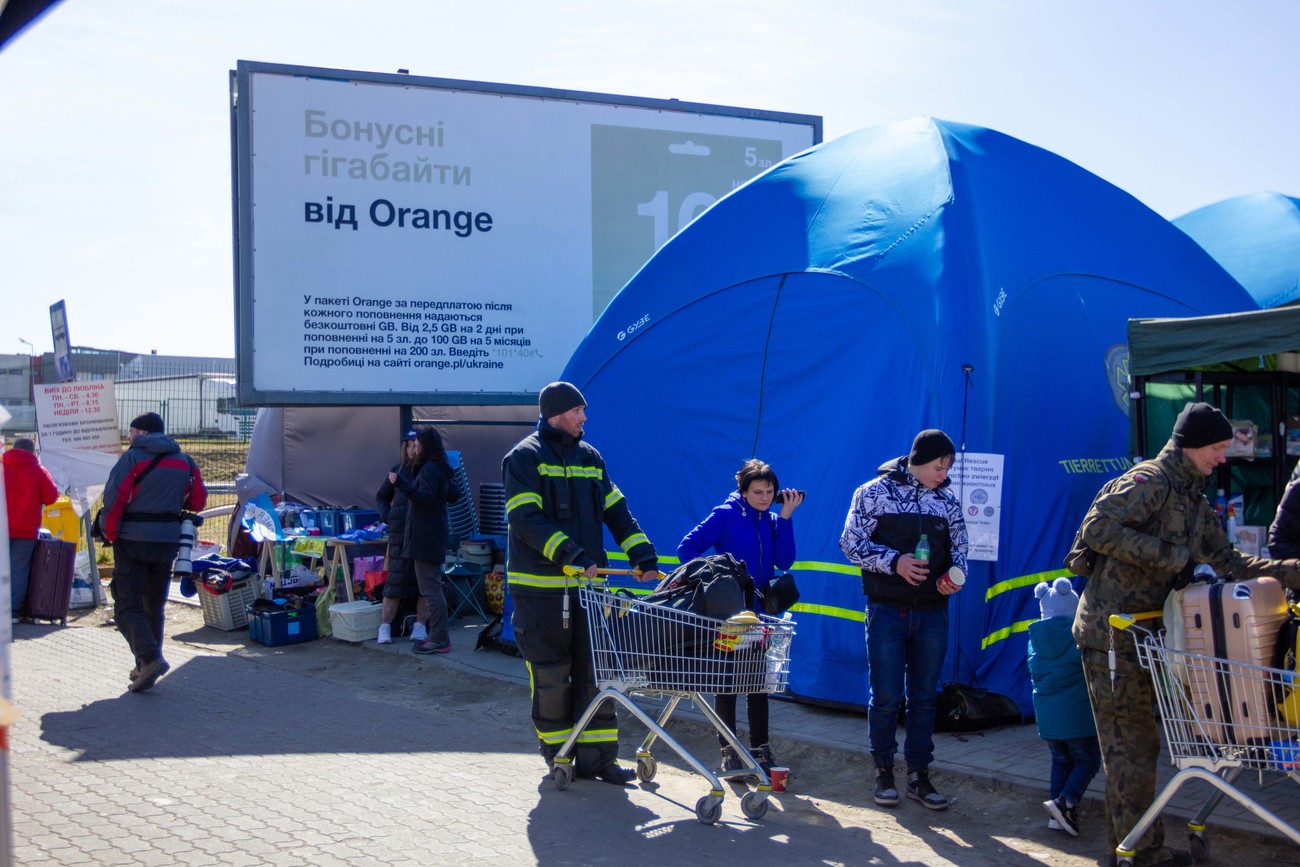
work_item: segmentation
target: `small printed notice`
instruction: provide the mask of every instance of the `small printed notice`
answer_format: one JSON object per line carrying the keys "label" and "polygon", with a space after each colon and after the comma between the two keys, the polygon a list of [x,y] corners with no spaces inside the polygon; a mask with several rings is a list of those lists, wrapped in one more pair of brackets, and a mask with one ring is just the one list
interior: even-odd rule
{"label": "small printed notice", "polygon": [[98,381],[78,381],[56,384],[36,384],[34,394],[40,442],[42,451],[60,447],[70,449],[97,451],[119,456],[121,452],[121,442],[113,381],[106,380]]}
{"label": "small printed notice", "polygon": [[951,483],[950,490],[957,495],[961,503],[969,538],[968,560],[996,561],[998,557],[1004,454],[967,453],[957,455],[949,476]]}

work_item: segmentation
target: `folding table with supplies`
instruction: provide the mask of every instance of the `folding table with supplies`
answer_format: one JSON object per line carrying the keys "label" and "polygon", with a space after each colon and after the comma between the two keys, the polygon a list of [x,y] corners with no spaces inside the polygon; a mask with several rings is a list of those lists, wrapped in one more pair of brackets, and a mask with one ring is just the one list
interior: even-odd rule
{"label": "folding table with supplies", "polygon": [[385,536],[377,539],[356,540],[333,537],[324,539],[326,558],[325,574],[328,581],[341,580],[347,603],[356,601],[356,597],[351,566],[353,559],[361,555],[366,549],[373,548],[386,549],[388,540]]}

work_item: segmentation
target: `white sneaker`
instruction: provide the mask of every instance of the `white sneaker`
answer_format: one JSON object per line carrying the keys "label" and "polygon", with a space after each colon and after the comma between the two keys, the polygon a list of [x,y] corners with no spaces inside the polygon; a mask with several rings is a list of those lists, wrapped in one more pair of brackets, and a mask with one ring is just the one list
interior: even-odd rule
{"label": "white sneaker", "polygon": [[1063,830],[1061,826],[1054,817],[1049,819],[1047,823],[1047,828],[1050,830]]}
{"label": "white sneaker", "polygon": [[389,624],[383,624],[381,623],[378,629],[377,644],[392,644],[391,625]]}
{"label": "white sneaker", "polygon": [[428,638],[426,627],[423,623],[416,622],[412,629],[410,636],[410,640],[416,643],[424,641]]}

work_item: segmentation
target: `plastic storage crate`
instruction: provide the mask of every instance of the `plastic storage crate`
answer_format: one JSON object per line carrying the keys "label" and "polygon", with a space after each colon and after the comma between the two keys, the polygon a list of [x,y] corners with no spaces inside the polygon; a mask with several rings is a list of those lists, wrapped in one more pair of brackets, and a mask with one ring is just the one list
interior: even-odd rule
{"label": "plastic storage crate", "polygon": [[381,619],[382,605],[362,600],[331,605],[329,609],[330,620],[333,637],[344,641],[357,642],[375,639]]}
{"label": "plastic storage crate", "polygon": [[363,528],[380,521],[380,513],[373,509],[345,509],[338,512],[338,533],[340,534]]}
{"label": "plastic storage crate", "polygon": [[274,611],[247,609],[249,633],[252,640],[266,646],[278,646],[298,643],[316,639],[318,635],[315,605],[309,605],[299,609],[288,608]]}
{"label": "plastic storage crate", "polygon": [[322,536],[335,536],[342,532],[339,528],[339,514],[338,510],[332,509],[320,508],[315,510],[315,515],[316,525],[320,530]]}
{"label": "plastic storage crate", "polygon": [[44,507],[41,525],[43,529],[47,530],[56,538],[77,544],[79,550],[82,546],[80,532],[80,520],[71,506],[71,500],[67,497],[59,497],[51,504]]}
{"label": "plastic storage crate", "polygon": [[226,631],[231,631],[245,627],[248,622],[248,606],[254,602],[256,597],[256,588],[252,579],[248,578],[233,583],[229,591],[217,594],[212,592],[199,581],[197,589],[205,625]]}

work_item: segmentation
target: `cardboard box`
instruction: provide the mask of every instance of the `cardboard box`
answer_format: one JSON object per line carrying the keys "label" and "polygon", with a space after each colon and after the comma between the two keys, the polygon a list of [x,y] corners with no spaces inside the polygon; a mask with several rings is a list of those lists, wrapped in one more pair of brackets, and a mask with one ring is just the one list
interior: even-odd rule
{"label": "cardboard box", "polygon": [[309,605],[299,609],[286,608],[275,611],[254,610],[250,606],[247,612],[250,637],[253,641],[268,646],[279,646],[298,643],[316,639],[318,635],[315,605]]}
{"label": "cardboard box", "polygon": [[1285,424],[1286,431],[1285,436],[1285,454],[1292,456],[1300,455],[1300,416],[1291,415],[1287,417]]}
{"label": "cardboard box", "polygon": [[1244,501],[1244,495],[1241,493],[1233,493],[1228,496],[1228,506],[1239,525],[1244,523],[1244,516],[1245,512]]}
{"label": "cardboard box", "polygon": [[1257,557],[1261,556],[1261,549],[1266,546],[1268,529],[1267,527],[1251,525],[1241,525],[1236,528],[1232,541],[1235,548],[1241,553]]}
{"label": "cardboard box", "polygon": [[343,641],[358,642],[376,639],[381,617],[382,605],[361,600],[335,604],[329,607],[330,623],[333,637]]}
{"label": "cardboard box", "polygon": [[1257,431],[1257,426],[1253,421],[1245,420],[1232,420],[1233,437],[1226,452],[1226,457],[1238,457],[1254,459],[1256,453],[1255,442]]}

